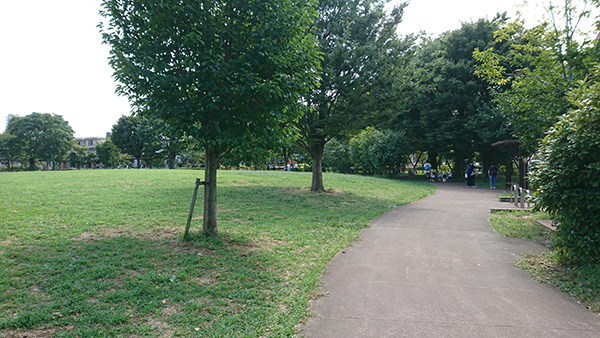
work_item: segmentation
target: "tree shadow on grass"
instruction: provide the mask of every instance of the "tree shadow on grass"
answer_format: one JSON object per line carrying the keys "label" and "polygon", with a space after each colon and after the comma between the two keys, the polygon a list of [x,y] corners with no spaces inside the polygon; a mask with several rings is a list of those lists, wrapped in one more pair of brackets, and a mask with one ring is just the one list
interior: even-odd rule
{"label": "tree shadow on grass", "polygon": [[192,241],[184,242],[177,239],[146,239],[123,236],[108,238],[79,239],[68,242],[40,242],[37,246],[13,248],[2,253],[6,269],[2,277],[2,292],[0,327],[4,335],[34,336],[37,331],[47,335],[84,336],[116,336],[126,332],[133,332],[135,336],[152,336],[159,331],[167,332],[181,331],[181,327],[202,328],[219,319],[239,316],[234,314],[241,311],[268,312],[269,294],[275,292],[280,282],[277,272],[271,269],[272,257],[246,243],[246,239],[222,235],[216,238],[197,236]]}

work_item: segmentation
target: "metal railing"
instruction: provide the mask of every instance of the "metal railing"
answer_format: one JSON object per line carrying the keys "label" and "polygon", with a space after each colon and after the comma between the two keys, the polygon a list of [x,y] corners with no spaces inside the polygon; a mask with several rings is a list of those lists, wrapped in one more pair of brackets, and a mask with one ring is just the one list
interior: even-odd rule
{"label": "metal railing", "polygon": [[521,208],[525,208],[525,204],[526,204],[528,209],[531,205],[531,197],[530,190],[526,189],[524,189],[516,184],[511,184],[511,202],[516,206]]}

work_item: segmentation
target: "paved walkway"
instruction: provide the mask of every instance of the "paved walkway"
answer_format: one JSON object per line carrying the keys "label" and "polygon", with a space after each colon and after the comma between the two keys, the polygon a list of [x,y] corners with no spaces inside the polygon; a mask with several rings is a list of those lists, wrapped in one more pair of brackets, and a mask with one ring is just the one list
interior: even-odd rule
{"label": "paved walkway", "polygon": [[461,184],[438,184],[438,191],[428,198],[394,210],[371,222],[371,227],[362,231],[363,239],[333,258],[322,278],[322,291],[325,295],[315,300],[310,309],[316,314],[301,329],[301,335],[311,338],[322,337],[461,337],[507,337],[600,338],[600,319],[553,286],[538,283],[527,273],[514,266],[518,259],[517,254],[524,252],[540,252],[545,249],[536,242],[501,237],[490,228],[487,220],[500,190],[493,191],[484,188],[470,189]]}

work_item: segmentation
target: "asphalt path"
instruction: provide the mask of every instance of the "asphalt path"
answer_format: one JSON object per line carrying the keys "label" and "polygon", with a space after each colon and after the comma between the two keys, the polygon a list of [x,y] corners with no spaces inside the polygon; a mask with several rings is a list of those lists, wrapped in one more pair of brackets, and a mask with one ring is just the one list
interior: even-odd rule
{"label": "asphalt path", "polygon": [[300,336],[315,338],[354,337],[458,337],[462,338],[503,337],[600,338],[600,318],[553,286],[538,283],[527,273],[514,266],[520,253],[535,253],[545,251],[544,247],[535,241],[506,238],[495,233],[489,225],[490,208],[499,205],[496,197],[501,191],[482,188],[470,189],[462,184],[437,184],[438,191],[430,197],[396,209],[372,221],[371,226],[362,231],[362,239],[333,257],[322,277],[321,296],[312,302],[311,309],[315,315],[300,327]]}

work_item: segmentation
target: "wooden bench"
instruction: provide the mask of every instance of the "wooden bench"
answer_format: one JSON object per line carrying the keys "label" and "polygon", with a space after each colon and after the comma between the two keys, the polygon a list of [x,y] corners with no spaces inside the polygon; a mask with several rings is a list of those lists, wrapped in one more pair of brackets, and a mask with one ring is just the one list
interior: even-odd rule
{"label": "wooden bench", "polygon": [[553,231],[556,231],[556,225],[555,225],[553,220],[536,220],[536,224],[537,223]]}

